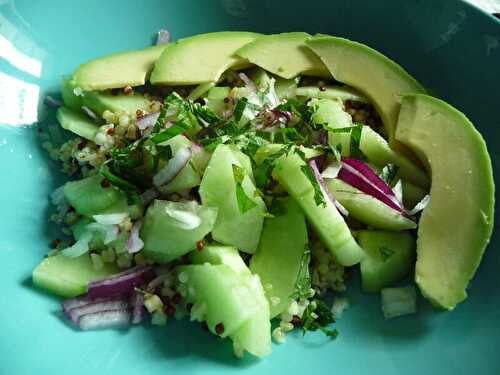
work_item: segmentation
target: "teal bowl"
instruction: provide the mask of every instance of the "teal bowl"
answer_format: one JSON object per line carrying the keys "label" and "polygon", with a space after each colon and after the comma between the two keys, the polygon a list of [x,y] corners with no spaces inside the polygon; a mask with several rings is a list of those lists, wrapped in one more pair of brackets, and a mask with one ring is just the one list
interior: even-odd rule
{"label": "teal bowl", "polygon": [[45,94],[57,92],[60,75],[69,73],[81,62],[110,52],[148,46],[158,28],[167,27],[176,39],[193,34],[219,30],[250,30],[268,33],[299,30],[333,34],[364,42],[395,59],[435,94],[465,112],[485,137],[492,157],[496,182],[500,186],[500,22],[467,3],[455,0],[427,1],[318,0],[277,2],[250,0],[204,0],[160,1],[106,0],[66,1],[2,0],[0,5],[0,196],[2,209],[0,231],[0,374],[73,374],[226,374],[238,372],[248,374],[416,374],[500,374],[500,294],[496,287],[500,285],[500,219],[497,211],[495,233],[479,270],[469,289],[469,298],[452,312],[438,312],[420,298],[418,315],[384,321],[381,313],[379,296],[360,294],[357,274],[351,280],[349,296],[353,307],[338,321],[339,337],[332,342],[317,334],[291,334],[284,345],[274,345],[272,355],[262,360],[251,358],[237,360],[232,355],[231,345],[184,321],[170,322],[167,327],[140,326],[132,329],[95,332],[76,332],[60,318],[58,299],[34,289],[30,277],[31,271],[47,251],[56,229],[48,222],[49,213],[48,194],[64,180],[62,175],[40,146],[39,124],[49,125],[55,123],[54,112],[42,104]]}

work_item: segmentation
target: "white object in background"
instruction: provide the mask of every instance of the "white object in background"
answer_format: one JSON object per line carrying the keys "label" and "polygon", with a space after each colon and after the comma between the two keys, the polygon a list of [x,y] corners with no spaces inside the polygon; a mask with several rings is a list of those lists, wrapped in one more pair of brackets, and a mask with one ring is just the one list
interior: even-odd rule
{"label": "white object in background", "polygon": [[465,0],[479,7],[485,11],[489,13],[500,13],[500,0]]}

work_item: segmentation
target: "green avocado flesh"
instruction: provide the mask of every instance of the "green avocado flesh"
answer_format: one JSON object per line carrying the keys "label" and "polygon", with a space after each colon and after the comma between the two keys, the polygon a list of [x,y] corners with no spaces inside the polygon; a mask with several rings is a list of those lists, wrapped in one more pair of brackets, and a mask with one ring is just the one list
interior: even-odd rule
{"label": "green avocado flesh", "polygon": [[356,89],[363,93],[374,105],[381,117],[391,143],[393,141],[395,129],[399,111],[401,97],[406,94],[415,93],[425,93],[424,88],[400,66],[379,52],[365,45],[342,38],[322,35],[313,37],[306,41],[306,45],[319,56],[322,61],[327,67],[335,79]]}
{"label": "green avocado flesh", "polygon": [[156,84],[183,85],[188,85],[212,82],[217,82],[222,74],[228,69],[232,67],[240,67],[244,66],[246,62],[242,58],[235,55],[235,52],[244,45],[254,40],[259,34],[248,32],[231,32],[225,31],[198,35],[180,40],[170,45],[160,57],[156,63],[151,75],[151,83]]}
{"label": "green avocado flesh", "polygon": [[396,231],[408,229],[413,229],[417,227],[416,223],[398,212],[381,201],[336,178],[326,180],[326,185],[332,194],[348,211],[349,215],[366,224],[375,228]]}
{"label": "green avocado flesh", "polygon": [[250,264],[250,269],[259,276],[265,289],[270,308],[272,318],[284,311],[291,301],[291,296],[295,290],[295,286],[301,263],[308,239],[304,213],[298,204],[292,198],[287,198],[281,201],[287,212],[282,215],[266,219],[264,225],[259,248],[252,258]]}
{"label": "green avocado flesh", "polygon": [[[199,190],[201,200],[204,205],[218,208],[218,215],[212,234],[214,240],[227,245],[232,245],[245,252],[254,253],[258,245],[264,219],[263,214],[267,210],[262,198],[254,195],[256,189],[253,180],[252,170],[249,158],[234,147],[225,145],[219,145],[214,152],[206,169]],[[242,214],[239,208],[236,193],[236,186],[233,171],[233,165],[241,167],[246,171],[242,184],[245,194],[257,205]]]}
{"label": "green avocado flesh", "polygon": [[81,113],[75,111],[71,109],[64,107],[59,107],[57,111],[56,117],[61,127],[67,130],[72,132],[77,135],[88,140],[93,141],[98,130],[98,126],[88,117]]}
{"label": "green avocado flesh", "polygon": [[429,203],[422,213],[419,223],[417,245],[417,257],[415,279],[423,295],[436,305],[450,310],[467,297],[466,289],[469,282],[473,277],[488,243],[493,229],[494,195],[494,186],[491,163],[485,142],[473,125],[462,113],[441,100],[425,95],[407,95],[403,99],[396,131],[396,139],[411,148],[427,167],[432,177]]}
{"label": "green avocado flesh", "polygon": [[155,200],[153,204],[148,207],[144,220],[140,235],[144,242],[144,251],[148,256],[161,263],[170,261],[179,257],[195,249],[198,241],[202,240],[213,228],[217,215],[217,209],[200,205],[195,202],[174,202]]}
{"label": "green avocado flesh", "polygon": [[62,99],[66,107],[75,111],[80,111],[82,104],[82,96],[78,96],[74,94],[74,88],[75,88],[72,84],[70,76],[63,76],[61,80],[61,84],[60,86]]}
{"label": "green avocado flesh", "polygon": [[153,66],[164,50],[171,46],[167,44],[147,48],[142,50],[122,52],[116,53],[92,60],[79,66],[73,74],[71,85],[78,87],[85,91],[110,89],[115,88],[120,88],[128,86],[137,86],[144,85]]}
{"label": "green avocado flesh", "polygon": [[302,169],[306,164],[296,153],[292,153],[287,156],[280,157],[277,162],[273,172],[273,176],[297,202],[304,211],[307,218],[325,245],[336,258],[339,263],[345,266],[351,266],[358,263],[364,255],[363,251],[356,242],[343,218],[333,203],[327,197],[324,204],[316,204],[314,197],[315,194],[313,185],[304,173]]}
{"label": "green avocado flesh", "polygon": [[309,34],[302,32],[291,32],[278,34],[260,36],[252,42],[246,44],[235,53],[237,55],[262,68],[269,72],[286,79],[290,79],[302,74],[330,78],[331,76],[328,70],[318,57],[310,50],[305,45],[305,40],[311,37]]}
{"label": "green avocado flesh", "polygon": [[139,93],[134,93],[130,95],[122,94],[114,95],[108,92],[87,91],[83,93],[82,101],[82,105],[86,106],[100,116],[106,110],[113,112],[122,112],[135,117],[137,109],[146,112],[150,112],[150,106],[151,102]]}
{"label": "green avocado flesh", "polygon": [[358,231],[358,240],[360,244],[365,251],[366,255],[361,262],[360,266],[363,290],[366,292],[378,292],[383,288],[391,286],[396,282],[408,275],[412,268],[415,258],[415,241],[410,232],[406,231],[396,232],[389,232],[369,230]]}
{"label": "green avocado flesh", "polygon": [[115,265],[105,264],[102,269],[96,270],[94,267],[89,254],[85,254],[76,258],[70,258],[60,254],[46,258],[33,270],[32,277],[34,285],[62,297],[71,298],[86,293],[88,284],[92,281],[108,277],[113,274],[120,272]]}

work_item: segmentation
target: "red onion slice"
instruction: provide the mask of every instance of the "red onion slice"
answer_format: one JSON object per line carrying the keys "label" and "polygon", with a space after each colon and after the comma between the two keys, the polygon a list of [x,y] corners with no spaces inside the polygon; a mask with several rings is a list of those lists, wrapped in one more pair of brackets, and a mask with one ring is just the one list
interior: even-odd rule
{"label": "red onion slice", "polygon": [[311,160],[307,161],[312,170],[319,184],[324,195],[333,203],[340,213],[344,216],[348,216],[348,212],[347,209],[340,204],[333,196],[327,187],[320,173],[315,160],[311,158]]}
{"label": "red onion slice", "polygon": [[137,291],[133,291],[132,294],[131,298],[130,303],[132,307],[132,316],[131,323],[133,324],[137,324],[143,321],[145,309],[144,308],[144,295],[141,293]]}
{"label": "red onion slice", "polygon": [[364,162],[350,158],[342,157],[342,167],[339,172],[338,178],[343,181],[371,196],[381,201],[390,207],[401,213],[405,212],[403,205],[396,197],[393,190],[366,164]]}
{"label": "red onion slice", "polygon": [[143,192],[140,196],[144,204],[144,205],[148,205],[152,200],[156,199],[159,195],[159,193],[157,189],[153,187]]}
{"label": "red onion slice", "polygon": [[173,158],[168,161],[167,165],[162,168],[153,178],[153,182],[154,186],[158,188],[163,185],[167,184],[174,179],[187,164],[191,158],[192,152],[189,147],[181,147],[177,152]]}
{"label": "red onion slice", "polygon": [[142,240],[139,236],[139,232],[141,227],[143,223],[142,220],[137,220],[133,225],[130,232],[127,243],[127,249],[129,253],[135,253],[139,251],[143,248],[144,244]]}
{"label": "red onion slice", "polygon": [[238,74],[239,78],[242,80],[250,91],[256,93],[258,90],[256,85],[255,84],[245,73],[241,72],[239,73]]}
{"label": "red onion slice", "polygon": [[106,225],[116,225],[121,223],[128,215],[128,213],[122,212],[123,213],[102,214],[97,215],[93,215],[93,219],[98,223]]}
{"label": "red onion slice", "polygon": [[110,301],[110,299],[108,298],[103,298],[91,299],[86,295],[82,296],[69,299],[64,300],[62,304],[63,310],[65,314],[69,316],[69,311],[73,309],[77,308],[93,303]]}
{"label": "red onion slice", "polygon": [[137,127],[141,130],[145,130],[145,129],[154,127],[160,115],[160,112],[154,112],[139,118],[136,122]]}
{"label": "red onion slice", "polygon": [[100,124],[104,121],[96,114],[96,113],[86,106],[82,106],[81,108],[83,112],[95,122],[95,123]]}
{"label": "red onion slice", "polygon": [[95,302],[91,303],[78,307],[69,310],[67,314],[71,321],[77,324],[80,318],[81,317],[88,314],[92,314],[104,311],[113,310],[129,309],[129,302],[126,300],[106,300],[108,301]]}
{"label": "red onion slice", "polygon": [[147,283],[153,279],[156,275],[154,269],[150,266],[142,266],[133,268],[108,278],[90,282],[88,289],[88,295],[90,298],[111,297],[115,297],[125,295],[131,292],[136,287]]}
{"label": "red onion slice", "polygon": [[44,100],[44,103],[48,106],[53,108],[57,108],[63,105],[63,103],[59,100],[56,99],[49,95],[47,95]]}
{"label": "red onion slice", "polygon": [[78,321],[78,325],[80,329],[85,330],[91,330],[124,326],[130,324],[131,314],[129,309],[122,309],[118,310],[114,310],[102,311],[91,313],[81,316]]}

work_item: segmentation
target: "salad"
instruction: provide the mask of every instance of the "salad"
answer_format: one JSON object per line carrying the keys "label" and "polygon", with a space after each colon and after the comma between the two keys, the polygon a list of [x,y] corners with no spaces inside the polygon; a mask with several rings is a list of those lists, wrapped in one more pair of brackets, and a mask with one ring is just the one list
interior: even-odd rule
{"label": "salad", "polygon": [[[77,328],[87,330],[142,323],[145,319],[156,325],[168,325],[169,319],[186,317],[218,336],[231,340],[236,355],[268,356],[272,340],[281,344],[290,330],[319,331],[334,339],[338,334],[334,324],[350,303],[343,295],[351,271],[359,267],[363,291],[381,294],[383,315],[389,318],[416,312],[417,287],[434,306],[450,310],[466,298],[465,290],[480,261],[492,231],[494,190],[490,159],[483,139],[464,115],[441,100],[427,95],[425,89],[399,65],[367,46],[341,38],[300,32],[266,35],[247,32],[222,32],[202,34],[171,43],[167,31],[160,31],[157,46],[110,55],[83,64],[70,76],[62,79],[62,101],[48,97],[46,103],[57,108],[57,122],[73,136],[62,144],[55,144],[45,132],[43,145],[71,179],[52,193],[52,221],[61,227],[62,238],[55,239],[46,258],[33,270],[33,284],[63,297],[63,313]],[[334,295],[333,305],[324,297]]]}

